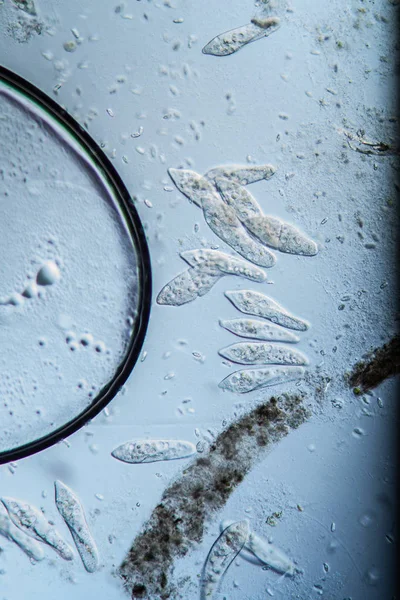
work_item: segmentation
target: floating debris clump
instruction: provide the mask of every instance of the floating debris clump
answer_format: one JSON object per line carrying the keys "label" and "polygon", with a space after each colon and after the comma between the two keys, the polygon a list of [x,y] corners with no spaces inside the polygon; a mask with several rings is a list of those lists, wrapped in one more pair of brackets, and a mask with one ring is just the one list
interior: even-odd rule
{"label": "floating debris clump", "polygon": [[133,598],[150,598],[154,600],[163,600],[177,597],[177,591],[171,578],[174,560],[187,554],[195,544],[200,541],[208,524],[214,517],[215,513],[224,506],[231,494],[270,446],[289,433],[290,429],[299,427],[308,417],[309,413],[303,403],[303,397],[298,395],[283,395],[277,398],[272,398],[231,424],[217,436],[207,452],[196,458],[164,492],[161,499],[141,532],[136,538],[119,571],[127,589]]}

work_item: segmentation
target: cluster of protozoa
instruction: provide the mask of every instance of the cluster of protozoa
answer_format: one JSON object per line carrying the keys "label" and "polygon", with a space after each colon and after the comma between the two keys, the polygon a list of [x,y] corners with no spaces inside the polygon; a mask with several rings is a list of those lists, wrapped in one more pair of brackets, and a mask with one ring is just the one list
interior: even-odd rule
{"label": "cluster of protozoa", "polygon": [[[32,559],[38,561],[44,559],[44,554],[41,543],[50,547],[63,559],[69,561],[73,560],[74,554],[72,547],[65,541],[53,523],[47,519],[39,509],[23,501],[8,497],[1,497],[1,506],[5,507],[0,511],[0,534],[14,542]],[[89,530],[83,507],[77,496],[70,488],[60,481],[55,481],[55,502],[58,510],[70,530],[74,542],[85,568],[89,573],[97,570],[99,566],[99,557],[96,545]]]}
{"label": "cluster of protozoa", "polygon": [[292,314],[270,298],[258,292],[250,290],[238,290],[234,291],[226,291],[225,295],[238,310],[245,314],[260,317],[265,320],[242,318],[219,322],[221,326],[240,337],[250,338],[246,341],[238,342],[220,350],[218,354],[234,363],[246,365],[252,365],[252,369],[244,369],[233,372],[218,385],[222,388],[237,393],[245,393],[262,388],[301,378],[304,373],[304,366],[308,364],[308,360],[306,356],[289,345],[298,342],[300,338],[288,330],[304,331],[308,329],[308,323]]}
{"label": "cluster of protozoa", "polygon": [[272,569],[280,573],[291,575],[295,574],[295,565],[284,552],[250,530],[248,519],[239,522],[227,521],[222,522],[220,526],[221,533],[212,546],[204,564],[200,588],[200,600],[213,599],[219,590],[224,576],[234,559],[239,555],[251,562],[257,562],[260,566]]}
{"label": "cluster of protozoa", "polygon": [[244,186],[258,181],[271,179],[276,170],[268,164],[258,166],[231,165],[213,168],[203,176],[191,170],[170,168],[168,172],[176,187],[195,205],[202,209],[205,221],[214,233],[242,257],[241,259],[216,250],[196,249],[181,253],[181,257],[189,264],[189,268],[177,276],[163,287],[157,298],[159,304],[178,306],[192,301],[206,294],[223,275],[237,275],[260,283],[266,281],[266,273],[258,267],[268,268],[273,267],[277,259],[271,248],[286,253],[308,256],[314,256],[318,250],[317,245],[296,227],[277,218],[264,214],[258,202]]}
{"label": "cluster of protozoa", "polygon": [[191,266],[164,286],[158,295],[157,300],[158,304],[178,306],[188,303],[204,295],[225,275],[237,275],[256,282],[262,282],[266,280],[266,275],[264,271],[248,262],[220,251],[208,249],[196,249],[180,253],[181,258]]}

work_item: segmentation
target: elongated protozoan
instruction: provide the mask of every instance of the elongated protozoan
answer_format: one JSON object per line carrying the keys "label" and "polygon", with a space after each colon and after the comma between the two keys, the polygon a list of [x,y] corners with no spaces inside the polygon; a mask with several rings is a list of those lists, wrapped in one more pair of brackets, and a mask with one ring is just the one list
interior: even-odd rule
{"label": "elongated protozoan", "polygon": [[1,500],[14,524],[25,533],[39,541],[46,543],[50,546],[65,560],[73,560],[73,553],[72,549],[59,533],[54,526],[49,523],[42,513],[36,508],[22,501],[16,500],[12,498],[4,497]]}
{"label": "elongated protozoan", "polygon": [[182,193],[192,202],[200,208],[202,208],[202,195],[205,193],[212,193],[215,191],[213,185],[205,178],[194,171],[186,169],[181,169],[169,168],[168,173],[178,190]]}
{"label": "elongated protozoan", "polygon": [[263,342],[240,342],[219,350],[219,355],[235,363],[251,365],[273,364],[294,365],[307,365],[308,361],[307,357],[299,351],[280,344],[271,344]]}
{"label": "elongated protozoan", "polygon": [[232,54],[236,52],[249,43],[268,36],[279,28],[280,20],[276,17],[253,20],[253,22],[231,30],[217,36],[204,46],[202,53],[216,56],[224,56]]}
{"label": "elongated protozoan", "polygon": [[54,484],[55,486],[55,500],[57,508],[60,514],[69,528],[76,547],[86,571],[91,573],[96,571],[99,566],[99,556],[97,548],[88,526],[83,507],[80,501],[73,491],[62,482],[57,480]]}
{"label": "elongated protozoan", "polygon": [[[248,538],[243,549],[246,550],[256,557],[260,563],[272,569],[277,572],[292,575],[295,573],[296,567],[294,563],[290,559],[280,548],[270,543],[264,538],[256,534],[250,529]],[[234,521],[224,520],[220,525],[220,530],[222,531],[234,523]],[[240,556],[247,560],[246,554],[242,551]]]}
{"label": "elongated protozoan", "polygon": [[224,320],[220,320],[219,323],[221,327],[240,337],[254,339],[264,341],[273,341],[295,343],[299,342],[300,338],[296,335],[279,326],[277,326],[267,322],[254,319],[238,318],[240,319]]}
{"label": "elongated protozoan", "polygon": [[268,387],[292,381],[303,377],[305,371],[303,367],[293,366],[277,366],[275,367],[248,369],[236,371],[228,376],[220,382],[219,387],[226,390],[236,393],[246,393],[266,387]]}
{"label": "elongated protozoan", "polygon": [[7,513],[0,512],[0,535],[4,536],[7,539],[17,544],[28,557],[36,561],[41,561],[44,557],[44,552],[39,543],[27,535],[14,524]]}
{"label": "elongated protozoan", "polygon": [[276,261],[276,257],[263,245],[250,237],[236,215],[235,210],[224,202],[216,191],[203,194],[201,199],[204,217],[211,230],[219,237],[246,259],[260,266],[267,267],[272,267]]}
{"label": "elongated protozoan", "polygon": [[241,185],[226,179],[216,178],[215,183],[217,189],[220,193],[224,201],[235,210],[236,214],[241,222],[245,222],[252,217],[259,216],[264,216],[261,207],[249,191]]}
{"label": "elongated protozoan", "polygon": [[277,218],[265,215],[250,216],[247,220],[242,221],[248,231],[263,243],[270,247],[285,253],[295,254],[305,256],[315,256],[318,252],[318,247],[316,243],[294,226]]}
{"label": "elongated protozoan", "polygon": [[225,295],[238,310],[244,313],[264,318],[269,320],[278,325],[291,329],[301,331],[306,331],[309,327],[308,323],[296,317],[270,298],[259,292],[251,290],[235,290],[233,291],[226,291]]}
{"label": "elongated protozoan", "polygon": [[203,570],[201,584],[201,600],[214,599],[223,578],[230,565],[242,549],[247,541],[249,533],[249,525],[247,519],[230,525],[224,529],[211,548],[205,563]]}
{"label": "elongated protozoan", "polygon": [[180,255],[191,267],[200,267],[203,265],[209,268],[215,269],[219,271],[224,275],[234,275],[241,276],[253,281],[260,282],[264,282],[267,277],[265,272],[251,263],[247,261],[222,252],[217,250],[207,249],[195,249],[182,252]]}
{"label": "elongated protozoan", "polygon": [[159,461],[165,461],[186,458],[196,453],[196,448],[194,444],[188,441],[180,440],[173,440],[157,439],[153,440],[141,439],[126,442],[115,449],[111,453],[113,457],[124,462],[136,464],[149,463]]}
{"label": "elongated protozoan", "polygon": [[223,275],[223,273],[214,268],[210,269],[200,265],[200,267],[193,267],[181,273],[163,287],[157,297],[157,304],[164,305],[179,306],[195,300],[195,299],[204,295],[208,292]]}
{"label": "elongated protozoan", "polygon": [[262,267],[272,267],[276,261],[276,257],[262,244],[250,236],[237,217],[233,208],[224,203],[212,184],[205,178],[193,171],[177,169],[169,169],[168,171],[177,188],[193,202],[202,207],[205,220],[213,232],[246,259]]}
{"label": "elongated protozoan", "polygon": [[268,180],[275,174],[276,170],[274,166],[267,164],[263,165],[250,166],[234,165],[227,165],[215,167],[207,172],[204,177],[213,182],[218,178],[226,179],[241,185],[243,186],[263,180]]}

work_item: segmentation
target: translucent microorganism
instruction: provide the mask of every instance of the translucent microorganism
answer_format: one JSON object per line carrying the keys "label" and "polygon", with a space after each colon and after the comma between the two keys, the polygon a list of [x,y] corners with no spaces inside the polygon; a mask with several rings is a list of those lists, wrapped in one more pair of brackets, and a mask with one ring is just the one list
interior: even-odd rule
{"label": "translucent microorganism", "polygon": [[302,367],[296,366],[275,366],[277,367],[247,369],[236,371],[232,373],[220,382],[219,387],[222,389],[231,391],[235,393],[246,393],[266,387],[268,387],[302,378],[306,370]]}
{"label": "translucent microorganism", "polygon": [[279,28],[280,24],[279,18],[275,17],[272,17],[261,20],[257,19],[250,23],[245,25],[228,31],[215,37],[203,47],[202,53],[217,56],[224,56],[232,54],[236,52],[249,43],[268,36]]}
{"label": "translucent microorganism", "polygon": [[252,264],[241,259],[217,250],[207,249],[195,249],[182,252],[179,254],[191,267],[199,266],[203,266],[216,269],[225,275],[235,275],[242,276],[250,280],[258,282],[263,282],[267,279],[265,272]]}
{"label": "translucent microorganism", "polygon": [[212,599],[215,595],[227,570],[232,562],[240,552],[247,541],[249,533],[249,525],[247,519],[230,525],[224,529],[211,548],[206,560],[203,570],[201,584],[201,600]]}
{"label": "translucent microorganism", "polygon": [[308,361],[307,357],[299,351],[280,344],[274,344],[263,342],[239,342],[219,350],[219,354],[223,357],[235,363],[252,365],[261,364],[307,365]]}
{"label": "translucent microorganism", "polygon": [[25,533],[37,540],[45,543],[50,546],[64,559],[69,561],[73,559],[73,553],[72,549],[69,545],[62,537],[55,527],[48,521],[40,510],[22,501],[7,497],[2,497],[1,500],[14,524]]}
{"label": "translucent microorganism", "polygon": [[264,341],[274,341],[296,343],[301,340],[298,336],[287,330],[267,322],[254,319],[242,318],[237,319],[227,320],[221,319],[219,322],[220,326],[240,337],[254,339]]}
{"label": "translucent microorganism", "polygon": [[293,315],[272,299],[259,292],[251,290],[236,290],[232,291],[226,291],[225,295],[235,307],[243,313],[265,318],[278,325],[291,329],[301,331],[306,331],[309,327],[307,322]]}
{"label": "translucent microorganism", "polygon": [[74,492],[58,479],[55,483],[55,500],[57,508],[69,529],[83,564],[86,570],[91,573],[96,571],[99,566],[99,556],[97,548],[88,526],[82,504]]}
{"label": "translucent microorganism", "polygon": [[[282,550],[264,538],[256,534],[250,529],[248,538],[244,546],[243,550],[247,550],[259,560],[261,564],[267,566],[277,572],[292,575],[294,574],[296,568],[294,564]],[[234,523],[234,521],[228,520],[223,520],[220,525],[220,530],[222,531]],[[246,559],[246,554],[242,552],[240,555]]]}
{"label": "translucent microorganism", "polygon": [[224,201],[235,210],[237,216],[242,223],[255,216],[263,216],[262,209],[251,193],[243,186],[227,179],[220,178],[216,178],[215,183],[216,187],[220,193]]}
{"label": "translucent microorganism", "polygon": [[140,439],[127,442],[119,446],[111,452],[113,457],[121,461],[135,464],[140,463],[149,463],[159,461],[163,461],[179,459],[188,457],[196,453],[196,448],[194,444],[188,441],[180,440],[173,440],[155,439],[151,440]]}

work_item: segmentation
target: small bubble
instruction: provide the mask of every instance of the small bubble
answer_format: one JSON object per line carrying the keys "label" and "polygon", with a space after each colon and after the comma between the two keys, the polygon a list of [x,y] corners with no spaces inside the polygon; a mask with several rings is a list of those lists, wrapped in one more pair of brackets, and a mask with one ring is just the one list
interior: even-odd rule
{"label": "small bubble", "polygon": [[85,347],[87,347],[93,344],[93,336],[90,334],[83,334],[80,338],[80,344]]}

